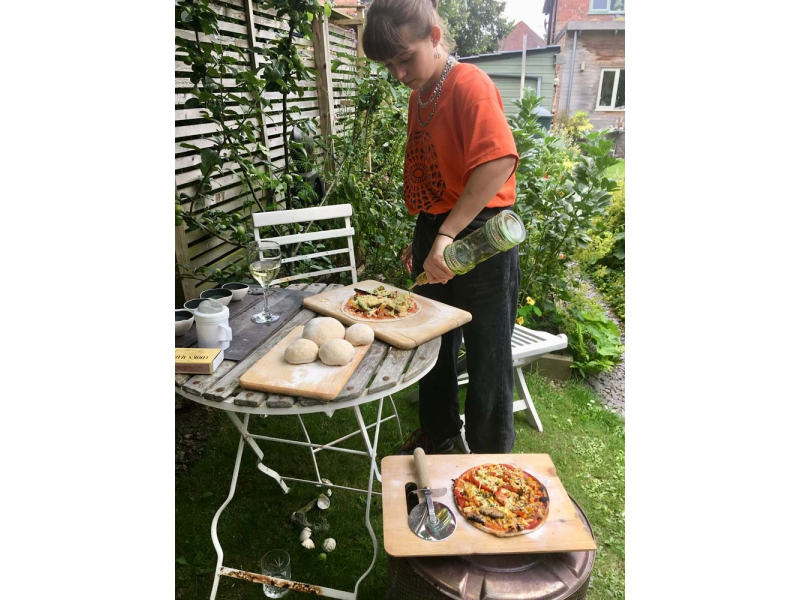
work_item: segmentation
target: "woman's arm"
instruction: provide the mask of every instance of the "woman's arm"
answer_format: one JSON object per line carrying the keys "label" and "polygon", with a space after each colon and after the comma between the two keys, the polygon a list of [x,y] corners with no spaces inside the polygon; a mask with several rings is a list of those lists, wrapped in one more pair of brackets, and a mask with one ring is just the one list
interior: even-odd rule
{"label": "woman's arm", "polygon": [[423,267],[430,283],[445,283],[454,277],[454,273],[447,267],[443,257],[444,248],[452,242],[454,237],[464,229],[497,194],[513,172],[517,161],[516,156],[507,156],[478,165],[472,172],[463,192],[439,230],[442,235],[438,235]]}

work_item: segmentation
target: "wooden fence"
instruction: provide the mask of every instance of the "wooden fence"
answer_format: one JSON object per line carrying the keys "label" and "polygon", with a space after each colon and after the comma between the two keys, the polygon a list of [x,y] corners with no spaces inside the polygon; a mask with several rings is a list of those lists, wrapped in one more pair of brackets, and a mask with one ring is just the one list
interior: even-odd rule
{"label": "wooden fence", "polygon": [[[331,131],[344,111],[351,110],[348,95],[354,86],[349,68],[343,67],[332,72],[331,64],[334,59],[343,56],[355,58],[357,51],[356,33],[352,30],[339,27],[324,19],[314,22],[314,40],[296,38],[295,42],[306,66],[317,71],[316,81],[307,82],[308,89],[302,97],[289,96],[288,108],[297,107],[300,111],[283,115],[281,103],[275,103],[261,127],[261,141],[269,150],[269,160],[277,167],[283,166],[285,150],[281,132],[284,117],[290,120],[314,118],[323,136]],[[217,126],[204,120],[199,109],[184,109],[184,104],[191,96],[191,67],[181,62],[181,52],[176,48],[175,73],[175,189],[191,196],[200,176],[198,151],[182,147],[180,143],[187,142],[200,148],[212,146],[210,135],[217,131]],[[260,65],[261,55],[248,49],[262,48],[289,28],[276,17],[274,11],[264,9],[254,0],[218,0],[209,5],[218,14],[219,35],[214,38],[217,43],[244,50],[252,66]],[[188,231],[182,225],[176,227],[175,261],[181,264],[220,268],[241,258],[241,252],[231,245],[198,230]],[[212,199],[203,208],[232,212],[242,209],[248,191],[238,178],[236,163],[229,163],[223,173],[212,179]],[[202,290],[214,287],[213,283],[182,279],[175,298],[195,299]],[[176,29],[176,36],[194,40],[195,31]],[[234,91],[234,79],[222,79],[227,91]],[[267,165],[263,158],[255,167],[265,172]],[[281,95],[274,93],[264,93],[265,98],[277,99]],[[210,36],[200,35],[200,41],[208,40]],[[253,143],[248,147],[252,152],[256,149]],[[230,54],[239,60],[238,54]]]}

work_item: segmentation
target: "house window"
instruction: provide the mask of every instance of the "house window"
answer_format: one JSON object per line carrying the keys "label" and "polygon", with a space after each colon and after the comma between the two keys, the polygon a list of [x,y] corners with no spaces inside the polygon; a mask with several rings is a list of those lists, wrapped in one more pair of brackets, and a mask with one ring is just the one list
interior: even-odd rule
{"label": "house window", "polygon": [[625,68],[622,69],[601,69],[601,75],[596,110],[625,110]]}
{"label": "house window", "polygon": [[590,8],[589,13],[600,13],[623,14],[625,13],[624,4],[625,6],[625,0],[590,0]]}

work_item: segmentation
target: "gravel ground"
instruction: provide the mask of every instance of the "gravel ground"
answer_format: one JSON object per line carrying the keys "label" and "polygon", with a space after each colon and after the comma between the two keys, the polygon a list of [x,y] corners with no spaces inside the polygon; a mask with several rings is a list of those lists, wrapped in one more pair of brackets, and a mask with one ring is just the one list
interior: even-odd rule
{"label": "gravel ground", "polygon": [[194,465],[201,457],[206,440],[214,433],[219,426],[219,421],[214,418],[213,409],[182,398],[176,394],[175,417],[175,475],[186,471]]}

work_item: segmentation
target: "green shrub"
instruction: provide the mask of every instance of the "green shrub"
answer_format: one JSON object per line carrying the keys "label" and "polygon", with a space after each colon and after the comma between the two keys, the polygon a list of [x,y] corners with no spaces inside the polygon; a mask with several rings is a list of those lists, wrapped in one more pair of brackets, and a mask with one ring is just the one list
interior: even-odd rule
{"label": "green shrub", "polygon": [[605,299],[620,319],[624,321],[625,307],[625,182],[623,178],[614,193],[607,213],[593,221],[593,231],[588,235],[591,239],[586,249],[580,251],[576,256],[584,270],[590,275]]}
{"label": "green shrub", "polygon": [[411,242],[415,219],[409,215],[403,200],[403,163],[405,151],[407,108],[409,92],[393,78],[382,64],[363,60],[354,63],[345,55],[340,55],[340,59],[333,62],[333,70],[356,69],[355,87],[349,97],[354,110],[345,114],[338,122],[336,135],[331,138],[336,157],[334,171],[326,175],[326,181],[339,180],[330,195],[329,203],[350,203],[353,207],[354,244],[357,263],[364,269],[359,278],[383,280],[402,288],[410,284],[401,264],[400,253]]}
{"label": "green shrub", "polygon": [[[582,253],[600,258],[617,243],[606,235],[593,242],[590,235],[601,218],[605,216],[617,185],[604,171],[619,161],[610,154],[614,143],[606,137],[606,130],[588,133],[580,115],[575,119],[574,129],[585,135],[585,140],[572,147],[572,140],[550,132],[540,126],[534,111],[542,100],[529,92],[517,103],[520,112],[509,120],[520,157],[517,173],[517,199],[514,209],[528,226],[528,236],[519,249],[522,275],[517,322],[535,329],[567,333],[577,371],[584,375],[612,368],[621,353],[618,341],[619,331],[615,324],[606,320],[601,308],[585,301],[585,295],[571,282],[567,265]],[[616,342],[611,343],[616,329]]]}

